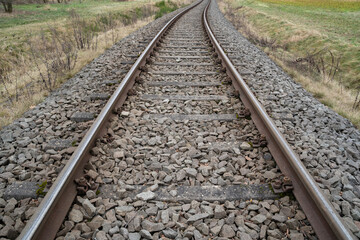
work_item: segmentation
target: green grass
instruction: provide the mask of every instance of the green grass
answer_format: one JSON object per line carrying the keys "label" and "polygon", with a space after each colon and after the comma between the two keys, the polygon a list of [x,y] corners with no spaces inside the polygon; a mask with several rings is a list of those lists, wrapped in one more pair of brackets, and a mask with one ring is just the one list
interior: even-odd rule
{"label": "green grass", "polygon": [[174,3],[169,0],[167,2],[164,0],[161,1],[156,3],[155,6],[159,8],[159,11],[156,13],[155,18],[156,19],[161,17],[166,14],[171,12],[177,9],[177,7]]}
{"label": "green grass", "polygon": [[149,1],[142,0],[130,1],[119,2],[110,0],[101,0],[97,1],[93,0],[86,0],[81,3],[76,0],[66,4],[62,3],[46,4],[28,4],[14,5],[14,13],[10,15],[2,15],[0,18],[0,29],[29,24],[36,23],[49,22],[63,19],[68,17],[70,10],[76,9],[77,13],[83,17],[93,17],[99,14],[106,12],[114,12],[128,8],[135,4],[139,5]]}
{"label": "green grass", "polygon": [[[114,18],[126,18],[130,11],[134,12],[139,15],[142,15],[140,7],[151,2],[153,0],[145,0],[125,1],[121,2],[109,0],[83,0],[81,4],[79,0],[74,0],[66,4],[62,3],[46,4],[26,4],[14,5],[14,12],[11,14],[0,14],[0,58],[6,58],[16,60],[19,56],[24,54],[28,51],[26,42],[28,41],[30,35],[38,35],[44,29],[46,29],[50,26],[65,27],[71,10],[75,10],[82,18],[89,20],[109,14],[117,15]],[[155,3],[160,0],[155,0]]]}
{"label": "green grass", "polygon": [[234,7],[244,6],[239,11],[246,15],[248,20],[260,34],[276,40],[279,45],[286,45],[290,58],[302,57],[309,53],[325,48],[331,50],[338,56],[342,56],[341,64],[343,84],[348,87],[355,87],[360,86],[359,78],[360,72],[360,1],[321,0],[229,0]]}
{"label": "green grass", "polygon": [[330,9],[346,11],[356,11],[360,10],[359,3],[359,1],[355,0],[261,0],[262,2],[280,4],[283,6],[289,6],[304,7],[317,8]]}
{"label": "green grass", "polygon": [[[360,109],[352,109],[357,90],[360,86],[360,0],[223,0],[219,3],[223,11],[232,23],[237,26],[240,32],[260,47],[280,66],[291,76],[316,97],[321,102],[348,119],[360,129]],[[329,49],[336,57],[341,56],[340,70],[336,75],[334,81],[330,81],[325,77],[315,71],[308,71],[308,64],[300,65],[296,60],[306,57],[309,53],[314,53],[324,49],[327,54],[323,55],[325,62],[330,63]],[[258,40],[268,39],[265,44]],[[275,44],[271,45],[274,40]]]}

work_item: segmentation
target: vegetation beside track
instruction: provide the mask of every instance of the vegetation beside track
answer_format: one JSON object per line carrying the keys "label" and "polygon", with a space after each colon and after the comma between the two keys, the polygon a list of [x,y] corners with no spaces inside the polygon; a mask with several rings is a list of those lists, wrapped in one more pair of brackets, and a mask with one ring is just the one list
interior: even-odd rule
{"label": "vegetation beside track", "polygon": [[360,0],[355,0],[221,0],[220,8],[241,33],[261,48],[294,78],[323,103],[350,120],[356,125],[360,127],[360,35]]}
{"label": "vegetation beside track", "polygon": [[155,19],[159,18],[166,14],[176,10],[179,7],[173,2],[172,2],[169,0],[167,2],[164,0],[161,1],[156,3],[155,6],[159,8],[158,12],[155,15]]}
{"label": "vegetation beside track", "polygon": [[53,90],[60,86],[63,82],[70,78],[84,66],[102,53],[113,44],[133,31],[145,25],[153,20],[190,2],[189,0],[181,0],[176,2],[155,0],[118,1],[105,0],[75,0],[64,3],[50,3],[13,4],[13,13],[4,13],[0,6],[0,106],[0,128],[23,114],[27,110],[41,101]]}

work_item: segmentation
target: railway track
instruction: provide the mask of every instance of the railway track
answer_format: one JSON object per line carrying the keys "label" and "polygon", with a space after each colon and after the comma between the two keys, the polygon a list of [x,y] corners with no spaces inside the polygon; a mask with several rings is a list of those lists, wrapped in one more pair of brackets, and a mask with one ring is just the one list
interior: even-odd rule
{"label": "railway track", "polygon": [[[56,237],[70,239],[141,239],[176,238],[180,239],[225,238],[250,239],[254,238],[329,239],[349,239],[353,237],[344,226],[328,201],[322,194],[312,179],[226,56],[206,20],[207,0],[197,3],[177,15],[158,33],[135,62],[92,126],[20,235],[19,239],[51,239]],[[293,192],[297,200],[292,197],[285,192]],[[221,33],[216,33],[217,37],[221,38]]]}

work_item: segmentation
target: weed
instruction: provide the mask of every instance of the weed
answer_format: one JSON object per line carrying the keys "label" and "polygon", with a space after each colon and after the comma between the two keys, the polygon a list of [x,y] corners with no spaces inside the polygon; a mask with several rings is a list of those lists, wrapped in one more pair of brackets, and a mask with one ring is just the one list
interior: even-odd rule
{"label": "weed", "polygon": [[169,0],[167,2],[164,0],[161,1],[156,3],[155,6],[159,8],[158,12],[155,15],[155,19],[159,18],[168,13],[176,10],[178,7],[177,5]]}
{"label": "weed", "polygon": [[334,107],[333,103],[327,100],[323,99],[319,99],[320,102],[325,105],[329,107],[329,108],[333,108]]}
{"label": "weed", "polygon": [[324,93],[320,92],[315,92],[313,95],[315,98],[320,99],[324,97]]}
{"label": "weed", "polygon": [[357,93],[355,98],[354,103],[352,107],[353,110],[358,110],[360,106],[360,86],[357,90]]}
{"label": "weed", "polygon": [[45,189],[47,185],[47,181],[42,182],[41,184],[37,184],[38,188],[39,187],[36,191],[36,193],[38,196],[42,196],[42,197],[46,195],[47,192],[44,192]]}

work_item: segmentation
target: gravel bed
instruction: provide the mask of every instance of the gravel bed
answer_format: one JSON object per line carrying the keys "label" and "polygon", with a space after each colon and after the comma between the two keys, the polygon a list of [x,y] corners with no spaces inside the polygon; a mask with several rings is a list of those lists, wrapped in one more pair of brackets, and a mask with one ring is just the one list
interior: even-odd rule
{"label": "gravel bed", "polygon": [[126,73],[130,66],[122,63],[134,61],[133,55],[137,56],[146,46],[142,42],[147,41],[156,34],[167,21],[179,11],[178,10],[152,22],[139,30],[131,34],[114,45],[103,54],[86,66],[72,78],[55,91],[41,103],[27,112],[23,116],[4,128],[0,132],[0,238],[15,239],[28,219],[32,216],[41,199],[36,200],[26,199],[22,200],[10,199],[4,199],[5,188],[12,183],[26,181],[43,183],[47,180],[48,188],[53,183],[80,141],[94,120],[83,122],[74,121],[74,112],[86,112],[90,116],[85,116],[85,120],[95,118]]}
{"label": "gravel bed", "polygon": [[57,234],[65,236],[60,236],[56,239],[89,239],[95,237],[99,240],[114,239],[128,239],[132,240],[149,239],[217,239],[237,239],[248,240],[265,238],[271,240],[288,238],[293,239],[314,239],[312,227],[304,225],[305,217],[304,213],[300,210],[297,202],[285,197],[278,200],[228,201],[224,203],[214,202],[204,202],[193,201],[189,203],[169,203],[151,200],[144,201],[141,195],[137,200],[126,198],[116,201],[99,197],[89,192],[90,197],[78,197],[69,214],[69,218],[64,223],[64,228]]}
{"label": "gravel bed", "polygon": [[[109,198],[90,190],[76,199],[58,234],[57,240],[68,239],[147,239],[274,239],[287,238],[294,239],[317,239],[297,201],[288,196],[276,199],[237,201],[158,201],[156,191],[165,186],[169,194],[174,197],[179,194],[176,189],[180,186],[203,186],[212,189],[235,185],[247,185],[267,183],[281,175],[267,147],[255,144],[260,135],[251,119],[239,116],[229,121],[172,120],[168,117],[173,114],[201,114],[238,114],[244,107],[224,73],[219,72],[214,76],[190,75],[185,76],[159,75],[150,73],[160,68],[149,65],[146,73],[142,73],[139,82],[135,84],[133,93],[122,106],[121,112],[111,120],[108,136],[99,139],[91,152],[92,156],[86,170],[88,176],[102,187],[108,185],[113,186],[113,191],[120,195],[120,199]],[[187,31],[191,34],[191,29],[201,29],[200,20],[205,1],[197,10],[189,13],[172,28],[166,38],[173,37],[175,32]],[[209,86],[201,87],[151,86],[152,82],[211,82],[224,83],[219,86]],[[208,101],[180,100],[170,100],[174,96],[185,96],[196,97],[209,95],[226,97],[221,100]],[[219,66],[188,66],[186,71],[195,72],[215,71]],[[183,71],[183,67],[170,65],[162,70],[171,72]],[[150,94],[154,96],[167,96],[160,100],[143,98]],[[141,186],[141,190],[133,197],[128,196]],[[197,32],[192,35],[198,37],[204,36],[204,32]],[[152,62],[158,61],[155,55]],[[161,116],[154,119],[154,115]]]}
{"label": "gravel bed", "polygon": [[360,132],[349,121],[322,104],[292,79],[263,52],[243,37],[225,18],[218,8],[214,0],[210,8],[210,22],[216,33],[221,33],[222,39],[219,43],[231,43],[223,46],[225,50],[232,50],[237,53],[229,55],[234,63],[238,63],[238,72],[246,72],[245,79],[262,104],[269,110],[277,126],[284,135],[325,194],[329,199],[348,227],[356,236],[360,238],[360,176],[359,172],[360,162]]}

